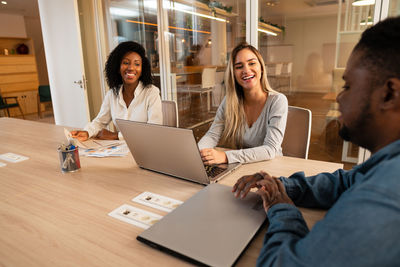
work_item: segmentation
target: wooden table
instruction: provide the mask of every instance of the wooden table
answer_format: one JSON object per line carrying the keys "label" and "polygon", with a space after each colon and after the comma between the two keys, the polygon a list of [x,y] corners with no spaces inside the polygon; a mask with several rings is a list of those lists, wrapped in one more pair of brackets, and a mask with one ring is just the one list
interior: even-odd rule
{"label": "wooden table", "polygon": [[[93,158],[81,157],[81,170],[74,173],[61,174],[57,149],[64,138],[63,127],[54,125],[8,118],[0,118],[0,154],[12,152],[29,157],[29,160],[17,163],[9,163],[4,167],[0,167],[0,265],[5,266],[183,266],[190,265],[179,259],[145,245],[137,241],[136,236],[144,230],[106,215],[124,203],[162,215],[167,214],[135,203],[130,200],[144,191],[149,191],[184,201],[203,188],[203,186],[183,180],[148,171],[138,168],[131,156],[116,158]],[[263,169],[274,175],[288,175],[295,171],[304,170],[310,175],[323,171],[333,171],[343,166],[339,164],[285,157],[281,157],[270,161],[245,165],[220,182],[230,186],[242,175],[255,172]],[[239,261],[237,266],[254,266],[263,241],[264,228],[253,241]],[[310,227],[322,217],[325,212],[303,209],[303,213]]]}

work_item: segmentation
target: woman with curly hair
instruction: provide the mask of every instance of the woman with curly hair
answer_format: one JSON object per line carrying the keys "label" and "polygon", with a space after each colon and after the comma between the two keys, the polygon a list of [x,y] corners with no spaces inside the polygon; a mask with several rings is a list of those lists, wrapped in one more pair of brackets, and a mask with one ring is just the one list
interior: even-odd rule
{"label": "woman with curly hair", "polygon": [[121,119],[158,124],[162,124],[162,108],[159,89],[152,84],[152,79],[150,62],[145,55],[145,50],[139,43],[128,41],[119,44],[110,54],[106,63],[105,72],[107,83],[110,89],[107,93],[102,104],[100,111],[95,119],[86,126],[83,131],[71,131],[72,137],[76,138],[81,141],[85,141],[89,138],[94,137],[101,139],[115,140],[122,139],[122,135],[118,132],[113,132],[105,129],[112,120],[115,123],[116,118]]}
{"label": "woman with curly hair", "polygon": [[[284,95],[273,90],[268,83],[266,68],[262,57],[256,48],[246,43],[241,43],[232,50],[225,76],[226,96],[220,105],[213,123],[208,131],[198,144],[203,162],[208,165],[237,162],[245,163],[271,159],[282,154],[281,146],[285,132],[288,109],[288,102]],[[233,149],[227,151],[215,150],[216,145]]]}

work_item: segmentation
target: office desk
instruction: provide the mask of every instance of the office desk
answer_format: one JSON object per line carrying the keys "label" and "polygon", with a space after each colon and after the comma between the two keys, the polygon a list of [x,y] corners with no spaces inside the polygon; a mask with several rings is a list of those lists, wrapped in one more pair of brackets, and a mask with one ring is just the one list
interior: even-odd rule
{"label": "office desk", "polygon": [[[145,190],[185,201],[204,186],[138,168],[131,156],[116,158],[93,158],[81,157],[81,170],[74,173],[61,174],[57,149],[64,137],[63,127],[35,122],[8,118],[0,118],[0,154],[11,152],[27,156],[31,159],[17,163],[9,163],[0,169],[0,265],[9,266],[183,266],[190,265],[179,259],[149,247],[137,241],[136,236],[144,230],[106,215],[124,203],[162,215],[167,214],[135,203],[130,200]],[[337,164],[283,157],[271,161],[245,165],[220,182],[230,186],[242,175],[264,169],[275,175],[287,175],[298,170],[305,169],[307,174],[314,174],[321,171],[333,171],[342,165]],[[254,264],[260,250],[265,228],[257,236],[238,263],[238,266],[250,266]],[[322,217],[323,212],[312,210],[302,210],[310,226]]]}

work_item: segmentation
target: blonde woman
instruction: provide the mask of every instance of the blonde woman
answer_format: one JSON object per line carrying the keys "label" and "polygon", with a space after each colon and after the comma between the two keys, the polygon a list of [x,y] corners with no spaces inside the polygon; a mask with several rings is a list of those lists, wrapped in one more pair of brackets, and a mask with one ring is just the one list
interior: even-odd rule
{"label": "blonde woman", "polygon": [[[233,49],[225,75],[226,96],[218,108],[214,122],[198,144],[203,162],[207,165],[238,162],[245,163],[271,159],[282,154],[281,146],[285,131],[288,108],[287,98],[282,94],[275,91],[270,87],[266,75],[266,68],[263,60],[256,48],[246,43],[242,43]],[[227,151],[215,150],[216,145],[232,149]]]}

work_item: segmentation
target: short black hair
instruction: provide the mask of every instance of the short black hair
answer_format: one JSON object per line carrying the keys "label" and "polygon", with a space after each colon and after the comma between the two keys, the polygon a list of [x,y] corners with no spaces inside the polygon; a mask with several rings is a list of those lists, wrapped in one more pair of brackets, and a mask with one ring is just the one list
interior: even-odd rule
{"label": "short black hair", "polygon": [[400,78],[400,17],[394,17],[392,18],[388,18],[380,22],[363,32],[360,40],[354,49],[354,51],[359,51],[362,53],[360,63],[366,68],[373,73],[373,77],[372,81],[376,84],[386,83],[387,79],[395,77]]}
{"label": "short black hair", "polygon": [[153,78],[151,73],[151,69],[150,62],[146,56],[144,47],[141,44],[131,41],[121,43],[110,53],[105,66],[105,70],[106,80],[109,87],[113,90],[117,96],[119,92],[119,89],[123,82],[120,72],[120,66],[123,58],[127,53],[131,52],[135,52],[141,56],[142,62],[142,72],[139,78],[145,88],[148,85],[153,83]]}

